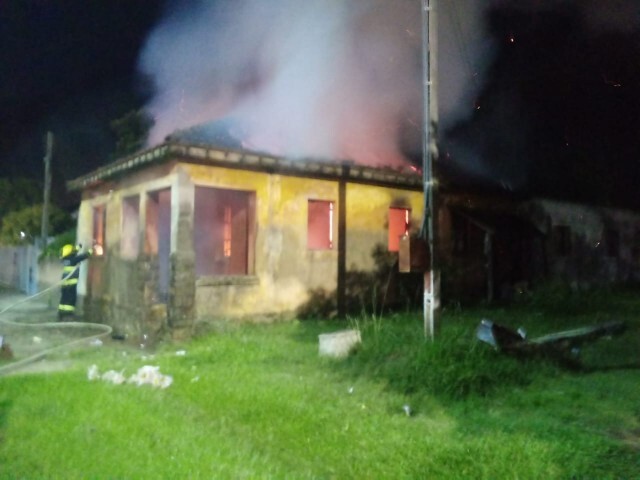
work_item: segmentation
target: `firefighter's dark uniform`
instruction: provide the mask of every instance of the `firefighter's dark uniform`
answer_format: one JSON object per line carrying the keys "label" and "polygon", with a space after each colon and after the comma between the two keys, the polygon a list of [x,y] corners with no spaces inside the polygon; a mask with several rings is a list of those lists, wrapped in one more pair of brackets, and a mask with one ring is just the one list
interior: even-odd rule
{"label": "firefighter's dark uniform", "polygon": [[63,266],[61,290],[61,297],[58,309],[58,317],[60,321],[74,316],[75,312],[77,296],[77,286],[79,275],[79,264],[91,255],[91,250],[80,254],[78,249],[70,245],[65,245],[62,250],[61,257]]}

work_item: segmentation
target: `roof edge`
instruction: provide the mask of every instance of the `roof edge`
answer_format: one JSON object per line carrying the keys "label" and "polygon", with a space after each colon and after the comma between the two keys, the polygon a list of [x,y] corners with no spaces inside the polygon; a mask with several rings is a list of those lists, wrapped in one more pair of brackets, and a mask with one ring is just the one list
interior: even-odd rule
{"label": "roof edge", "polygon": [[359,165],[347,160],[331,162],[321,160],[284,158],[262,153],[221,148],[210,145],[186,143],[170,141],[126,157],[99,168],[88,174],[67,182],[67,187],[71,190],[81,190],[147,165],[163,161],[169,158],[181,158],[194,163],[231,168],[289,175],[333,179],[342,178],[352,182],[407,187],[422,190],[422,176],[416,171],[404,171],[387,167],[374,167]]}

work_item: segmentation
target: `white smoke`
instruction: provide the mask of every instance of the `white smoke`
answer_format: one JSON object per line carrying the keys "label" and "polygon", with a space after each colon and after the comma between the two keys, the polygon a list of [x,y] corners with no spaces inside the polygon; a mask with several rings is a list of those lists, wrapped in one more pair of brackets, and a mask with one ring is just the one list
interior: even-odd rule
{"label": "white smoke", "polygon": [[[148,107],[156,122],[149,143],[158,143],[175,131],[222,120],[232,120],[231,132],[245,147],[287,156],[342,158],[372,165],[398,165],[404,163],[404,151],[419,152],[421,148],[423,99],[422,76],[421,0],[266,0],[202,1],[193,0],[168,13],[149,37],[140,60],[141,70],[153,80],[157,91]],[[472,111],[474,102],[468,96],[480,83],[479,60],[486,51],[479,25],[482,19],[479,0],[440,1],[439,86],[440,118],[444,123]]]}

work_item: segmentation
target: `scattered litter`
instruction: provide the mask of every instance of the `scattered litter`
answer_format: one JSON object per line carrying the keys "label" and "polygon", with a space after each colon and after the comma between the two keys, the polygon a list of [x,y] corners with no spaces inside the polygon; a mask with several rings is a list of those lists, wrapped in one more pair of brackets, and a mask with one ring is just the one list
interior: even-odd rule
{"label": "scattered litter", "polygon": [[93,340],[90,343],[91,346],[98,347],[103,345],[103,342],[99,339],[97,338]]}
{"label": "scattered litter", "polygon": [[88,375],[88,380],[92,381],[95,380],[100,379],[100,376],[99,371],[97,365],[93,364],[88,368],[87,377]]}
{"label": "scattered litter", "polygon": [[171,376],[161,374],[158,366],[153,366],[145,365],[139,369],[137,373],[131,376],[128,381],[130,383],[134,383],[139,386],[146,384],[149,384],[155,387],[166,388],[172,384],[173,380]]}
{"label": "scattered litter", "polygon": [[110,370],[101,375],[101,380],[109,382],[118,385],[123,384],[126,380],[122,372],[118,372],[114,370]]}
{"label": "scattered litter", "polygon": [[350,394],[353,394],[354,390],[354,387],[350,387],[348,390],[349,395]]}
{"label": "scattered litter", "polygon": [[186,354],[186,350],[179,350],[175,352],[176,356],[185,356]]}
{"label": "scattered litter", "polygon": [[169,375],[165,375],[161,373],[158,366],[152,366],[146,365],[140,368],[137,372],[127,379],[122,372],[118,372],[114,370],[110,370],[101,375],[97,366],[94,364],[88,368],[87,376],[90,381],[101,380],[118,385],[126,383],[132,383],[138,386],[147,384],[164,389],[170,386],[173,382],[173,378]]}
{"label": "scattered litter", "polygon": [[403,409],[405,413],[407,416],[411,416],[412,415],[412,411],[410,406],[408,404],[404,404],[406,405],[403,405]]}
{"label": "scattered litter", "polygon": [[37,336],[33,336],[35,337],[32,337],[32,342],[35,344],[40,344],[42,342],[42,338]]}

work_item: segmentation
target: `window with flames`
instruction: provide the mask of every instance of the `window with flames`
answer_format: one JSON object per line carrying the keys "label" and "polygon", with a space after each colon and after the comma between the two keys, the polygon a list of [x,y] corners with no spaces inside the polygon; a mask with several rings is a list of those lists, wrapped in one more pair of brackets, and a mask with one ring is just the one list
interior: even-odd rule
{"label": "window with flames", "polygon": [[409,208],[390,207],[388,214],[388,251],[397,252],[399,249],[401,236],[402,237],[409,234],[410,224],[410,216],[411,212]]}
{"label": "window with flames", "polygon": [[194,210],[194,249],[196,257],[196,274],[200,276],[215,275],[247,275],[252,273],[252,266],[254,238],[253,227],[255,215],[255,192],[203,187],[196,187]]}

